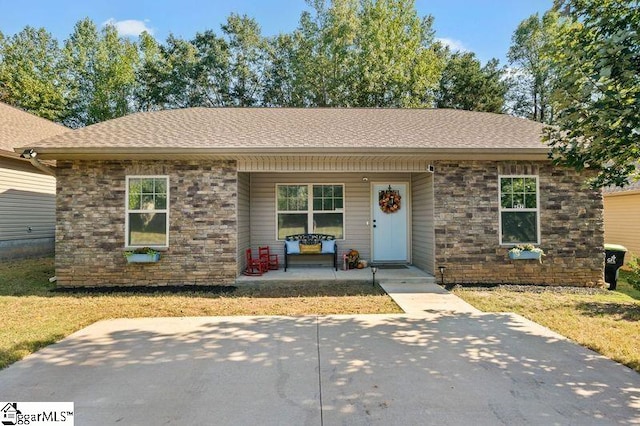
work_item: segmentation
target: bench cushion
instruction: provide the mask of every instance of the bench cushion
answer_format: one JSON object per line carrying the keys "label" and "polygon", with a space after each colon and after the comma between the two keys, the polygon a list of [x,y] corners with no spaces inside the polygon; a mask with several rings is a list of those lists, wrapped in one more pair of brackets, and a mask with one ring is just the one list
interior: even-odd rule
{"label": "bench cushion", "polygon": [[299,241],[292,241],[286,240],[288,241],[285,241],[287,252],[289,254],[299,254],[300,252],[300,245]]}
{"label": "bench cushion", "polygon": [[321,253],[326,254],[330,254],[334,253],[336,248],[336,244],[335,240],[323,240],[322,242],[321,240],[322,246]]}
{"label": "bench cushion", "polygon": [[319,244],[301,244],[300,247],[300,253],[303,254],[316,254],[321,253],[321,248],[322,248],[321,244],[317,243]]}

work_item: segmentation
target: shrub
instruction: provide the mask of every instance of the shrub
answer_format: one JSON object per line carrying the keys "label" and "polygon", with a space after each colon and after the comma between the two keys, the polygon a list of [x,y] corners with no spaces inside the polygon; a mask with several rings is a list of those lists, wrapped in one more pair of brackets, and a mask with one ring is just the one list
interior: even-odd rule
{"label": "shrub", "polygon": [[626,264],[630,269],[630,273],[627,280],[636,290],[640,291],[640,259],[638,256],[632,255],[630,261]]}

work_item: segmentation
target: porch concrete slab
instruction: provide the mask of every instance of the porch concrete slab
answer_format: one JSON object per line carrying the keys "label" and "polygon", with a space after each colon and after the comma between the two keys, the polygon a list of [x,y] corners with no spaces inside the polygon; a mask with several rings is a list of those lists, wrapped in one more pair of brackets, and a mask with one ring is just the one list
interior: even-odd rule
{"label": "porch concrete slab", "polygon": [[428,315],[372,315],[305,317],[160,318],[104,321],[92,325],[0,371],[0,401],[74,401],[77,424],[105,425],[194,424],[408,425],[419,424],[457,425],[534,424],[632,424],[640,422],[640,375],[515,314],[432,313]]}
{"label": "porch concrete slab", "polygon": [[[309,282],[372,282],[373,276],[370,268],[345,270],[339,269],[338,271],[329,267],[318,267],[300,266],[296,265],[288,268],[286,272],[282,269],[269,271],[261,276],[247,276],[241,275],[236,280],[236,284],[241,285],[254,285],[267,284],[272,285],[276,283],[302,284]],[[405,282],[435,282],[435,278],[431,275],[413,266],[407,266],[406,268],[400,269],[379,269],[375,276],[376,282],[388,281]]]}

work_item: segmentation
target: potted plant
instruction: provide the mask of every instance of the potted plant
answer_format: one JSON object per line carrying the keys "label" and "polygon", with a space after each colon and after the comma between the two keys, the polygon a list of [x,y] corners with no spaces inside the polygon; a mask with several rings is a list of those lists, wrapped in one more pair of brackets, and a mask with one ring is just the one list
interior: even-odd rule
{"label": "potted plant", "polygon": [[536,259],[542,263],[542,256],[546,256],[544,252],[541,248],[533,246],[532,244],[525,244],[523,245],[517,245],[509,250],[509,258],[513,260]]}
{"label": "potted plant", "polygon": [[128,263],[154,263],[159,261],[160,257],[160,253],[152,248],[147,247],[144,247],[126,251],[125,250],[124,255]]}

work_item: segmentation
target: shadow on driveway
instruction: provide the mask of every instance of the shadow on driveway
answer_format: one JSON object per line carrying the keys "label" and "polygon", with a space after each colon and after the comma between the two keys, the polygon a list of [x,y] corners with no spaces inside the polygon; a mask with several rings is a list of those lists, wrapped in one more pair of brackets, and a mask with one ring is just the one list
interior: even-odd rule
{"label": "shadow on driveway", "polygon": [[278,317],[160,318],[101,321],[0,371],[0,399],[4,401],[74,401],[78,424],[197,424],[326,425],[493,424],[628,424],[640,422],[640,375],[515,314],[470,314],[442,315],[435,312],[419,317],[400,315]]}

